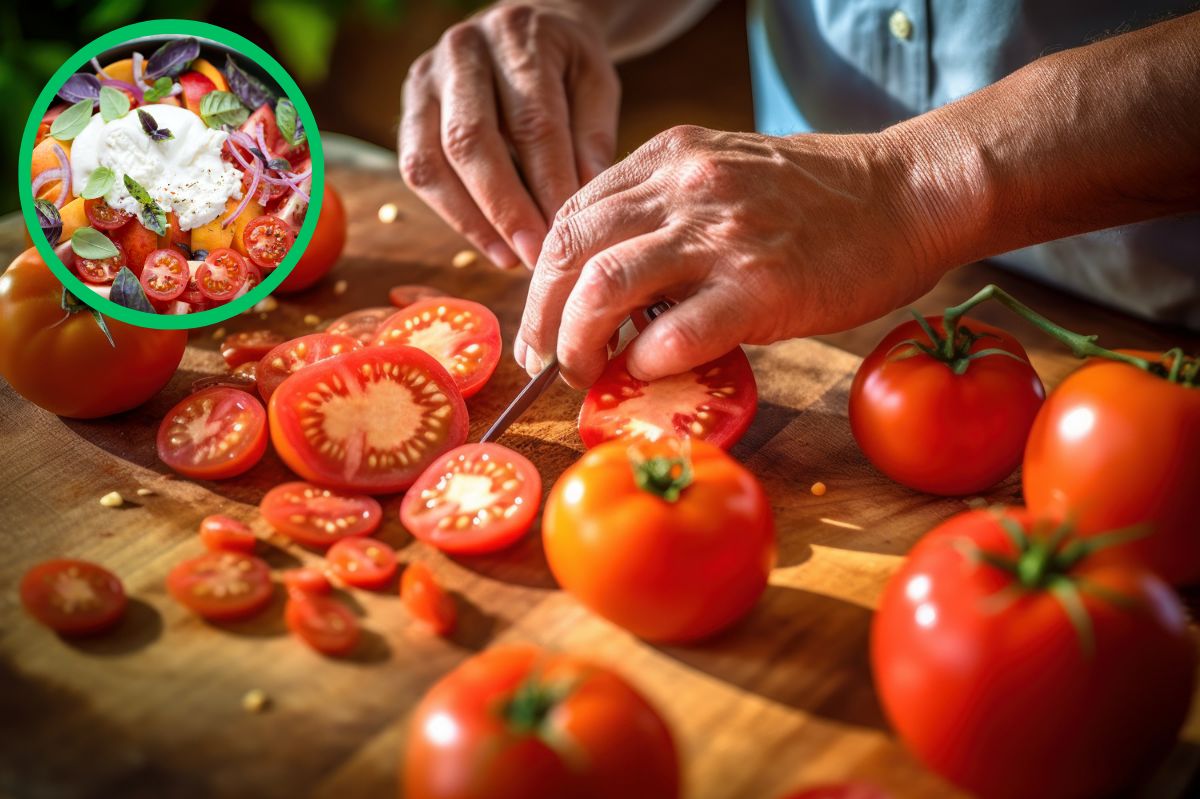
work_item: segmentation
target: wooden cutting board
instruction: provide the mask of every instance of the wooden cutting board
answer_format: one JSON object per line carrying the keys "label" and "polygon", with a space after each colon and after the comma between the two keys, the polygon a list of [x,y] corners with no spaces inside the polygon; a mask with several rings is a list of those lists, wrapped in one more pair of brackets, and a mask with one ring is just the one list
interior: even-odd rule
{"label": "wooden cutting board", "polygon": [[[793,341],[749,351],[762,395],[759,414],[734,454],[761,478],[773,503],[779,534],[779,562],[765,596],[744,623],[710,642],[685,648],[647,645],[591,615],[556,587],[543,558],[537,529],[515,549],[494,556],[450,559],[414,541],[397,520],[398,498],[388,499],[381,537],[409,559],[430,563],[461,604],[462,625],[450,642],[431,637],[409,623],[393,588],[381,593],[354,591],[344,597],[361,613],[367,640],[356,658],[346,661],[324,659],[288,635],[281,619],[282,591],[270,610],[254,621],[218,627],[193,617],[165,595],[164,577],[172,565],[202,549],[195,534],[200,518],[218,511],[247,521],[273,544],[266,559],[278,570],[320,558],[270,533],[255,511],[264,492],[291,476],[272,453],[242,479],[202,484],[176,478],[155,458],[154,437],[159,420],[199,376],[221,371],[217,331],[196,331],[177,377],[146,406],[114,418],[84,422],[55,418],[0,387],[0,619],[0,795],[118,797],[284,796],[383,797],[396,795],[395,767],[408,712],[431,683],[468,656],[498,642],[530,641],[610,662],[642,689],[670,721],[686,764],[687,796],[696,799],[768,799],[804,785],[850,779],[872,782],[899,797],[953,796],[953,789],[921,768],[889,733],[871,684],[866,651],[871,613],[884,582],[913,542],[933,524],[967,507],[967,501],[932,498],[903,489],[875,473],[852,441],[844,409],[857,357],[816,341]],[[460,270],[448,265],[463,243],[414,200],[392,174],[340,168],[330,175],[345,197],[351,218],[348,251],[330,279],[266,316],[244,315],[224,325],[227,332],[267,326],[296,336],[352,309],[385,304],[388,286],[424,282],[485,303],[497,311],[508,347],[519,321],[527,278],[523,270],[503,274],[481,261]],[[88,641],[63,641],[26,619],[14,588],[24,570],[43,558],[66,555],[98,561],[122,577],[132,599],[129,616],[114,633]],[[538,464],[548,488],[582,448],[574,428],[580,396],[559,383],[502,440]],[[468,403],[476,439],[524,381],[508,356],[489,385]],[[1195,743],[1182,743],[1147,795],[1178,795],[1197,761]],[[265,690],[272,704],[259,715],[244,711],[240,700],[251,688]],[[1015,501],[1019,486],[1014,477],[986,496],[987,501]],[[102,508],[98,498],[116,489],[130,501],[120,509]],[[390,201],[400,209],[395,222],[381,222],[376,211]],[[1185,738],[1200,741],[1195,712]],[[809,493],[816,480],[829,486],[822,498]]]}

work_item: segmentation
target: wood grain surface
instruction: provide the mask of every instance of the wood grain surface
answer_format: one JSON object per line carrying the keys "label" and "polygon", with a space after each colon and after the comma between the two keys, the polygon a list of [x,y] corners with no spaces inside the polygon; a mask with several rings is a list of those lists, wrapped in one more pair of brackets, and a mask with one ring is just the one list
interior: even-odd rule
{"label": "wood grain surface", "polygon": [[[267,560],[278,570],[319,557],[268,532],[255,507],[266,490],[290,476],[272,452],[243,478],[213,484],[175,478],[156,458],[153,440],[160,418],[198,376],[221,371],[217,331],[196,331],[177,377],[144,407],[110,419],[84,422],[51,417],[0,384],[0,697],[0,795],[18,797],[387,797],[396,795],[396,763],[409,711],[428,686],[464,658],[498,642],[531,641],[613,664],[643,690],[669,720],[684,757],[690,799],[770,799],[799,786],[850,779],[869,781],[900,797],[953,797],[953,789],[920,767],[890,734],[872,688],[866,655],[870,616],[883,584],[914,541],[933,524],[968,506],[965,500],[932,498],[901,488],[878,475],[855,448],[845,415],[849,381],[861,355],[897,316],[862,329],[823,341],[792,341],[750,351],[761,394],[760,412],[734,454],[762,479],[772,500],[779,531],[779,563],[766,594],[747,620],[714,640],[690,647],[648,646],[592,615],[556,587],[543,558],[537,530],[514,549],[494,556],[450,559],[414,541],[397,520],[398,497],[388,498],[381,538],[401,551],[402,559],[429,562],[458,598],[463,622],[451,641],[432,638],[410,623],[394,592],[351,591],[342,597],[362,614],[366,643],[350,661],[325,660],[288,635],[282,621],[282,590],[268,613],[247,622],[216,627],[191,615],[166,596],[163,579],[173,564],[202,550],[195,534],[200,518],[219,511],[246,521],[270,542]],[[223,326],[229,332],[267,326],[295,336],[352,309],[386,304],[386,288],[399,283],[426,283],[488,304],[501,319],[507,346],[519,323],[527,275],[499,272],[483,262],[456,270],[449,263],[463,244],[405,191],[392,173],[341,168],[330,172],[351,213],[348,251],[330,279],[266,316],[243,315]],[[62,555],[96,560],[121,576],[132,599],[129,615],[114,633],[85,641],[63,641],[24,617],[14,588],[22,573],[40,559]],[[995,278],[1065,321],[1129,345],[1196,344],[1196,338],[1158,329],[977,266],[955,272],[918,306],[931,311]],[[574,429],[580,396],[559,383],[502,440],[536,462],[548,488],[582,448]],[[1199,758],[1200,712],[1194,712],[1180,744],[1143,796],[1181,796]],[[492,382],[468,403],[476,439],[524,381],[507,356]],[[1029,345],[1038,369],[1052,385],[1075,365],[1045,340],[1011,325]],[[265,713],[247,714],[240,701],[253,688],[271,697]],[[1016,475],[984,497],[991,502],[1019,500]],[[121,509],[102,508],[97,500],[114,489],[129,500]],[[400,208],[395,223],[379,222],[377,208],[390,201]],[[808,491],[818,479],[829,486],[823,497]]]}

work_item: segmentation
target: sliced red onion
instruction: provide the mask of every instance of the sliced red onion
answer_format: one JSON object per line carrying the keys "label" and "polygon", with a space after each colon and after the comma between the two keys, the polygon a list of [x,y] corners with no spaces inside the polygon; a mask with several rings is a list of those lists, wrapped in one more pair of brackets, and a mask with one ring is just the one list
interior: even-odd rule
{"label": "sliced red onion", "polygon": [[[301,218],[308,207],[307,194],[301,191],[297,191],[285,201],[277,216],[285,222],[295,228],[299,228],[301,224]],[[303,183],[305,190],[311,189],[311,179]]]}
{"label": "sliced red onion", "polygon": [[110,77],[100,64],[97,58],[93,57],[91,60],[91,63],[96,70],[99,76],[106,78],[110,78]]}
{"label": "sliced red onion", "polygon": [[60,207],[66,202],[66,198],[72,194],[72,173],[70,163],[63,148],[56,141],[52,145],[52,149],[59,163],[62,174],[63,187],[55,206]]}
{"label": "sliced red onion", "polygon": [[226,144],[230,152],[239,163],[247,170],[252,169],[251,164],[233,144],[236,144],[247,148],[254,145],[252,140],[247,144],[235,138],[237,131],[230,133],[226,140]]}
{"label": "sliced red onion", "polygon": [[152,87],[145,83],[143,78],[144,72],[144,59],[140,52],[135,51],[132,56],[132,71],[134,84],[143,91]]}
{"label": "sliced red onion", "polygon": [[[43,171],[33,179],[31,189],[33,196],[37,197],[42,188],[55,180],[61,180],[62,174],[60,168],[51,168]],[[61,206],[56,200],[55,205],[61,208]]]}
{"label": "sliced red onion", "polygon": [[245,209],[257,190],[263,170],[260,164],[255,163],[251,170],[251,182],[242,199],[234,211],[222,224],[222,228],[227,227],[235,221]]}
{"label": "sliced red onion", "polygon": [[264,127],[262,123],[260,123],[255,126],[256,140],[259,149],[265,156],[268,152],[268,149],[265,143],[264,131]]}
{"label": "sliced red onion", "polygon": [[183,88],[180,83],[173,83],[172,87],[167,96],[174,96],[182,93]]}
{"label": "sliced red onion", "polygon": [[126,90],[133,94],[136,101],[140,104],[144,100],[144,95],[141,89],[133,84],[123,81],[109,78],[105,78],[100,80],[101,86],[109,86],[115,88]]}

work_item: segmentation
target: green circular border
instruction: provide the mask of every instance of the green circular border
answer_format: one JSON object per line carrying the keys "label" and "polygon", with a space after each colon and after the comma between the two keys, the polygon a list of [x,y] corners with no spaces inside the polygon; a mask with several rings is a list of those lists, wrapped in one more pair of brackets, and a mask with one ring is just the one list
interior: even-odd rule
{"label": "green circular border", "polygon": [[[221,323],[249,309],[266,297],[289,275],[311,240],[321,208],[324,190],[324,156],[317,124],[310,107],[295,81],[273,57],[249,40],[224,28],[191,20],[162,19],[135,23],[112,31],[87,44],[63,63],[39,95],[24,130],[21,143],[18,168],[18,190],[22,212],[34,246],[64,286],[85,303],[106,316],[137,326],[156,329],[193,329]],[[148,313],[119,305],[95,292],[70,271],[54,252],[42,232],[36,214],[31,186],[32,151],[40,122],[63,83],[94,56],[137,37],[162,35],[203,37],[228,46],[261,65],[294,103],[308,138],[312,172],[312,191],[304,222],[287,257],[261,284],[245,295],[219,307],[192,314],[176,315]]]}

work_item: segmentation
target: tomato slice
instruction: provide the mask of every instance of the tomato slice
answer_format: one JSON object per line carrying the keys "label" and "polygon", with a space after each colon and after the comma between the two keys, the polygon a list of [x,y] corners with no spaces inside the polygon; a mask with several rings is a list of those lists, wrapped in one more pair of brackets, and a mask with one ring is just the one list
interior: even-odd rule
{"label": "tomato slice", "polygon": [[359,349],[326,360],[295,373],[274,392],[268,407],[272,440],[285,463],[301,477],[324,485],[370,493],[391,493],[410,486],[425,468],[448,450],[464,443],[468,430],[467,409],[452,379],[432,357],[412,347],[381,346]]}
{"label": "tomato slice", "polygon": [[288,599],[285,609],[285,622],[290,630],[316,651],[332,656],[346,655],[355,648],[360,637],[360,628],[357,618],[345,605],[327,596],[309,593],[305,594],[294,594]]}
{"label": "tomato slice", "polygon": [[118,229],[133,219],[133,215],[123,210],[110,206],[103,197],[85,200],[84,205],[85,215],[93,228],[109,231]]}
{"label": "tomato slice", "polygon": [[377,331],[375,344],[402,344],[415,347],[429,353],[451,374],[465,399],[479,391],[491,376],[499,362],[501,346],[499,323],[494,314],[483,305],[459,298],[434,298],[416,302],[390,316]]}
{"label": "tomato slice", "polygon": [[270,330],[254,330],[243,332],[235,333],[227,337],[222,345],[221,353],[228,366],[232,369],[249,362],[258,362],[273,349],[286,341],[285,336]]}
{"label": "tomato slice", "polygon": [[83,635],[99,632],[111,627],[122,618],[128,603],[121,581],[105,568],[87,561],[68,559],[55,559],[38,564],[25,573],[20,584],[20,598],[27,612],[40,623],[63,635]]}
{"label": "tomato slice", "polygon": [[784,799],[891,799],[890,795],[872,784],[855,782],[856,783],[827,784],[810,787],[789,795]]}
{"label": "tomato slice", "polygon": [[326,329],[326,333],[349,336],[356,339],[365,347],[375,342],[376,334],[381,324],[395,312],[395,308],[385,307],[373,307],[350,312],[334,320]]}
{"label": "tomato slice", "polygon": [[421,300],[449,296],[444,292],[431,286],[419,284],[406,284],[392,287],[389,291],[388,295],[390,303],[397,308],[405,308]]}
{"label": "tomato slice", "polygon": [[126,254],[120,242],[113,242],[118,251],[117,255],[102,259],[89,259],[76,256],[74,260],[74,268],[81,280],[96,285],[104,285],[111,284],[115,279],[121,268],[126,265]]}
{"label": "tomato slice", "polygon": [[406,494],[401,504],[400,517],[403,524],[414,536],[444,551],[452,553],[477,553],[494,551],[511,545],[521,538],[530,527],[538,509],[542,487],[539,472],[527,458],[506,447],[491,443],[470,443],[450,451],[425,471]]}
{"label": "tomato slice", "polygon": [[268,491],[260,503],[260,512],[273,528],[296,541],[310,546],[324,548],[345,537],[368,536],[377,530],[382,520],[381,505],[371,497],[346,494],[303,482],[296,481],[282,484]]}
{"label": "tomato slice", "polygon": [[195,275],[196,286],[202,297],[215,302],[223,302],[235,297],[248,279],[248,270],[246,261],[239,253],[230,248],[217,248],[208,253]]}
{"label": "tomato slice", "polygon": [[259,266],[268,269],[277,267],[287,255],[295,239],[295,233],[289,225],[274,215],[262,215],[251,221],[243,231],[242,240],[250,259]]}
{"label": "tomato slice", "polygon": [[738,441],[750,425],[757,407],[757,386],[748,360],[740,347],[716,359],[684,373],[647,383],[636,379],[626,369],[627,353],[623,352],[611,361],[602,376],[586,395],[578,421],[580,437],[588,448],[618,437],[626,436],[654,440],[667,433],[702,439],[726,449]]}
{"label": "tomato slice", "polygon": [[400,588],[401,599],[407,611],[418,621],[424,624],[439,636],[446,636],[452,633],[456,625],[457,617],[457,610],[452,597],[444,590],[427,567],[420,563],[412,562],[406,567],[402,576]]}
{"label": "tomato slice", "polygon": [[158,455],[165,464],[180,474],[199,479],[220,479],[239,475],[250,469],[260,460],[266,449],[266,415],[258,399],[246,392],[231,388],[220,387],[203,390],[187,397],[168,412],[160,426],[157,438]]}
{"label": "tomato slice", "polygon": [[350,337],[325,333],[318,333],[299,337],[278,345],[263,356],[259,363],[256,375],[259,393],[266,402],[274,392],[292,374],[326,359],[360,348],[359,342]]}
{"label": "tomato slice", "polygon": [[265,608],[272,598],[274,588],[267,563],[255,556],[235,551],[213,551],[179,563],[167,575],[167,587],[170,594],[180,603],[203,618],[216,621],[234,620],[252,615]]}
{"label": "tomato slice", "polygon": [[257,362],[250,362],[241,365],[229,372],[222,374],[205,376],[192,382],[191,389],[193,393],[215,387],[227,387],[242,390],[253,394],[257,392],[257,382],[256,378]]}
{"label": "tomato slice", "polygon": [[312,594],[322,595],[331,593],[333,587],[326,576],[318,569],[311,567],[302,567],[285,571],[283,575],[283,581],[289,597],[302,596]]}
{"label": "tomato slice", "polygon": [[151,252],[145,259],[140,278],[143,289],[150,300],[167,301],[174,300],[182,295],[187,286],[190,276],[190,270],[187,261],[180,252],[170,249],[159,249]]}
{"label": "tomato slice", "polygon": [[351,586],[369,589],[377,589],[385,586],[395,574],[397,566],[395,552],[391,547],[381,541],[368,538],[346,538],[335,542],[326,555],[332,570],[342,581]]}
{"label": "tomato slice", "polygon": [[258,539],[246,524],[225,515],[215,514],[204,518],[200,524],[199,533],[202,542],[209,551],[234,551],[246,553],[253,553],[257,545]]}

